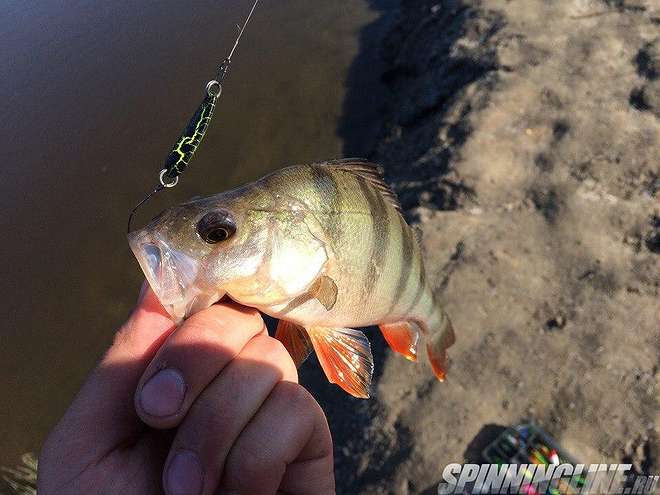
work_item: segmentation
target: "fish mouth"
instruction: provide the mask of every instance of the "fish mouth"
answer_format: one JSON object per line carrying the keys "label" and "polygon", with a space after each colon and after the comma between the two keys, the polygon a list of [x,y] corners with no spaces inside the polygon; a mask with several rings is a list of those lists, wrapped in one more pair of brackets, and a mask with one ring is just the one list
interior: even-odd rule
{"label": "fish mouth", "polygon": [[186,254],[174,249],[161,239],[142,231],[137,231],[129,234],[129,244],[150,286],[163,306],[177,324],[194,313],[211,305],[222,297],[219,293],[207,294],[203,293],[196,283],[199,267],[198,261]]}

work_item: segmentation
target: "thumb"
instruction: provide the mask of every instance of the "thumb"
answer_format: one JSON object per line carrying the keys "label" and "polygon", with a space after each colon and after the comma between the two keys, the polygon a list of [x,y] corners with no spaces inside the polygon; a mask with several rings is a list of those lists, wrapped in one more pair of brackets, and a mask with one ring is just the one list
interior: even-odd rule
{"label": "thumb", "polygon": [[116,334],[114,342],[98,365],[89,376],[67,412],[52,434],[49,441],[68,444],[72,442],[84,448],[79,449],[91,461],[100,458],[116,445],[130,439],[140,431],[141,425],[133,407],[133,396],[138,380],[160,346],[176,327],[152,291],[145,282],[136,307],[126,322]]}
{"label": "thumb", "polygon": [[[105,369],[114,367],[118,364],[129,362],[136,366],[142,363],[146,366],[167,336],[174,330],[175,326],[167,312],[162,306],[146,281],[144,281],[136,306],[126,322],[122,326],[117,333],[112,345],[100,363],[96,371],[102,377]],[[139,370],[138,379],[143,370]]]}

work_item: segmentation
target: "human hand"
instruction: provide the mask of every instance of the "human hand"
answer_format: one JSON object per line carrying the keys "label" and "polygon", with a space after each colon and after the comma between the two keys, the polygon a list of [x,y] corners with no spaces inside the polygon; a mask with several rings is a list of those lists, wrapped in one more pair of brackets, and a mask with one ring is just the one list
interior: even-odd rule
{"label": "human hand", "polygon": [[92,372],[60,422],[51,433],[41,452],[38,469],[38,491],[39,495],[62,494],[122,494],[210,495],[215,493],[266,494],[334,494],[334,482],[331,437],[323,411],[310,394],[298,384],[295,365],[280,342],[268,336],[258,311],[231,303],[220,303],[198,313],[176,328],[151,290],[146,288],[135,310],[117,334],[114,342],[96,369]]}

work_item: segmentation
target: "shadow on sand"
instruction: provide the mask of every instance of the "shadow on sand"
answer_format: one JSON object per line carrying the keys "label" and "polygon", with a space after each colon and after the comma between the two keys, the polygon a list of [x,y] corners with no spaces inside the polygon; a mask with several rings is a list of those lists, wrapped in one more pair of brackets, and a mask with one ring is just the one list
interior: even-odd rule
{"label": "shadow on sand", "polygon": [[[361,49],[350,70],[346,84],[348,91],[338,132],[343,139],[345,156],[361,155],[370,158],[384,166],[387,178],[394,186],[405,211],[421,205],[440,210],[453,210],[459,207],[463,198],[474,194],[451,169],[452,158],[472,131],[467,115],[487,103],[488,90],[495,82],[496,57],[490,41],[503,25],[502,17],[494,12],[485,12],[461,1],[402,0],[399,10],[393,2],[372,0],[372,8],[382,12],[381,17],[362,31]],[[466,99],[465,90],[471,85],[472,94]],[[410,221],[416,219],[408,212]]]}
{"label": "shadow on sand", "polygon": [[[391,0],[370,0],[371,9],[378,12],[378,18],[361,30],[359,52],[351,65],[346,81],[347,93],[337,131],[344,141],[344,156],[364,156],[384,166],[387,181],[395,187],[405,211],[424,204],[434,209],[456,209],[462,197],[471,193],[451,172],[451,158],[456,149],[461,146],[471,131],[465,117],[473,108],[471,103],[461,107],[457,117],[455,102],[468,85],[476,81],[484,85],[493,84],[489,74],[496,68],[495,55],[489,51],[487,42],[501,27],[501,19],[495,14],[487,14],[485,23],[477,23],[475,9],[459,1]],[[410,432],[401,424],[395,424],[394,435],[383,432],[381,423],[387,407],[378,397],[378,383],[389,351],[377,327],[365,331],[371,342],[375,365],[371,400],[356,400],[328,382],[314,357],[301,368],[301,381],[312,390],[327,414],[334,440],[337,493],[399,493],[405,484],[410,493],[417,493],[428,487],[416,486],[414,480],[399,479],[396,467],[414,457]],[[468,49],[455,42],[460,39],[476,41]],[[446,131],[442,138],[437,135],[443,125]]]}

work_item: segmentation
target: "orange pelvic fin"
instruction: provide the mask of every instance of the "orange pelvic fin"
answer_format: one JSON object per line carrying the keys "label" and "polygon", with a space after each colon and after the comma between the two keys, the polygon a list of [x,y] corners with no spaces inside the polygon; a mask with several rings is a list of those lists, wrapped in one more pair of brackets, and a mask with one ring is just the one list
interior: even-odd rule
{"label": "orange pelvic fin", "polygon": [[280,320],[277,327],[275,338],[281,341],[291,356],[296,366],[299,367],[307,358],[313,350],[312,344],[304,328],[291,322]]}
{"label": "orange pelvic fin", "polygon": [[443,315],[443,327],[427,345],[427,351],[429,359],[435,375],[439,381],[444,381],[448,367],[447,354],[446,350],[455,343],[455,336],[452,324],[447,316]]}
{"label": "orange pelvic fin", "polygon": [[413,361],[417,361],[417,344],[419,337],[419,333],[415,324],[405,321],[395,323],[385,324],[378,325],[386,341],[393,350],[401,354],[407,359]]}
{"label": "orange pelvic fin", "polygon": [[319,361],[329,381],[338,385],[352,396],[360,398],[368,398],[373,369],[373,361],[369,342],[366,337],[361,331],[345,328],[309,327],[307,331]]}

